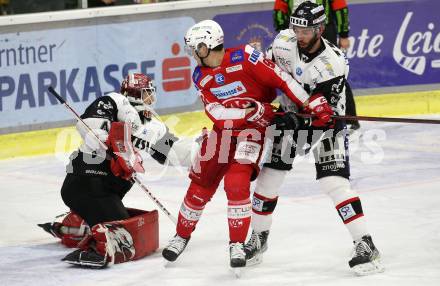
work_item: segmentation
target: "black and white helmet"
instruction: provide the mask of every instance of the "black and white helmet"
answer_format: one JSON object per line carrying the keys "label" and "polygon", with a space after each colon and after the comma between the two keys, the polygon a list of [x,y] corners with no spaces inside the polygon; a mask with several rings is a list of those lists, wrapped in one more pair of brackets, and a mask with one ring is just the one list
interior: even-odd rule
{"label": "black and white helmet", "polygon": [[326,18],[324,7],[310,1],[305,1],[299,5],[295,11],[291,14],[290,21],[290,28],[297,27],[315,27],[325,22]]}

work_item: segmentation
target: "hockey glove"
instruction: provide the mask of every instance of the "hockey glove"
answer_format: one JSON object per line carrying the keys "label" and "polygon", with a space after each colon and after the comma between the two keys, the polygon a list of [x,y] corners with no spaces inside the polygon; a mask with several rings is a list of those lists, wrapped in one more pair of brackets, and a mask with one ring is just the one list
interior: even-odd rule
{"label": "hockey glove", "polygon": [[131,179],[134,172],[144,173],[141,156],[135,151],[132,145],[131,138],[131,126],[122,122],[113,122],[110,130],[107,142],[106,142],[110,150],[114,152],[115,156],[111,160],[111,165],[110,165],[112,173],[116,176],[127,180]]}
{"label": "hockey glove", "polygon": [[308,105],[305,107],[305,111],[310,114],[315,115],[311,125],[315,127],[327,127],[331,128],[335,125],[331,117],[335,114],[325,98],[320,94],[315,94],[310,97],[308,101]]}
{"label": "hockey glove", "polygon": [[303,118],[298,118],[295,113],[291,112],[287,112],[283,113],[277,113],[274,118],[274,122],[277,130],[295,130],[303,128],[305,125],[304,120],[301,119]]}
{"label": "hockey glove", "polygon": [[255,101],[254,101],[253,105],[254,109],[246,115],[246,118],[247,122],[251,123],[252,126],[256,128],[263,128],[268,126],[271,125],[273,120],[275,116],[272,105],[268,103],[262,103]]}

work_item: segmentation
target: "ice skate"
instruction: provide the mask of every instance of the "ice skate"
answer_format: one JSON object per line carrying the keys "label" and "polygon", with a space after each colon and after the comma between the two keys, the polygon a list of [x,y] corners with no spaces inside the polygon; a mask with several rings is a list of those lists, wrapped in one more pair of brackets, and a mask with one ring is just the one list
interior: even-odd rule
{"label": "ice skate", "polygon": [[246,262],[247,265],[250,266],[258,264],[262,262],[262,253],[264,253],[267,249],[267,241],[269,233],[269,231],[265,231],[261,232],[252,231],[251,237],[248,241],[245,246]]}
{"label": "ice skate", "polygon": [[244,243],[238,242],[234,243],[230,243],[229,245],[230,255],[230,264],[231,268],[244,267],[246,266],[246,257],[244,249]]}
{"label": "ice skate", "polygon": [[167,246],[163,249],[162,254],[163,257],[169,262],[174,262],[178,257],[184,250],[189,240],[189,238],[187,239],[183,238],[176,234],[169,242]]}
{"label": "ice skate", "polygon": [[230,266],[235,276],[235,277],[240,278],[241,276],[241,269],[246,266],[246,255],[244,249],[244,243],[238,242],[234,243],[230,243],[229,245],[230,257]]}
{"label": "ice skate", "polygon": [[355,244],[352,258],[349,262],[350,268],[354,271],[356,275],[360,275],[360,276],[372,274],[382,272],[385,270],[380,260],[380,254],[374,244],[370,235],[365,235],[360,240],[355,242]]}

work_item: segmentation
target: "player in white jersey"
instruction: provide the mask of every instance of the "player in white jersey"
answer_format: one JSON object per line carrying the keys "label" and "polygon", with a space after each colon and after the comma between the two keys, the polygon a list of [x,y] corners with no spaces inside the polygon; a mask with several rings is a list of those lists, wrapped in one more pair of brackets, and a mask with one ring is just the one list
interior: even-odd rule
{"label": "player in white jersey", "polygon": [[[122,83],[120,93],[113,92],[98,98],[87,107],[81,118],[107,146],[107,151],[103,149],[94,135],[90,134],[82,122],[77,122],[77,129],[84,140],[80,148],[71,155],[66,175],[61,191],[62,200],[72,210],[61,222],[39,224],[44,230],[61,239],[62,243],[67,247],[81,247],[62,259],[68,263],[81,266],[99,268],[106,267],[110,262],[118,263],[143,257],[153,250],[145,246],[145,233],[148,232],[147,224],[137,227],[137,220],[151,221],[151,212],[129,209],[122,204],[122,199],[132,186],[131,174],[135,171],[142,171],[142,159],[149,155],[162,164],[169,163],[175,165],[190,166],[192,148],[197,149],[198,145],[192,138],[179,139],[170,132],[165,124],[152,116],[154,112],[153,107],[156,100],[155,87],[152,80],[146,75],[135,73],[127,76]],[[133,148],[136,159],[132,165],[126,162],[120,152]],[[128,123],[132,130],[131,142],[125,142],[123,130],[124,123]],[[121,144],[124,148],[117,149]]]}
{"label": "player in white jersey", "polygon": [[[261,253],[267,249],[267,241],[272,220],[271,216],[277,203],[278,191],[297,154],[305,154],[312,147],[315,158],[316,176],[321,190],[331,198],[340,217],[354,240],[354,253],[348,265],[358,274],[367,274],[383,270],[380,261],[380,256],[365,225],[365,220],[360,199],[355,191],[351,189],[349,181],[350,174],[345,122],[336,121],[324,128],[317,128],[312,125],[308,130],[295,130],[308,124],[297,124],[300,120],[295,116],[295,112],[302,112],[304,108],[295,104],[284,96],[281,100],[281,109],[285,112],[284,121],[279,127],[286,130],[275,140],[271,160],[265,164],[258,178],[253,197],[252,234],[246,245],[246,254],[249,264],[260,261]],[[321,37],[324,30],[325,14],[323,6],[306,1],[293,12],[290,19],[290,28],[279,33],[267,55],[271,58],[285,71],[289,72],[307,91],[312,99],[318,96],[324,96],[336,115],[345,115],[345,83],[348,73],[348,63],[344,55],[338,48]]]}

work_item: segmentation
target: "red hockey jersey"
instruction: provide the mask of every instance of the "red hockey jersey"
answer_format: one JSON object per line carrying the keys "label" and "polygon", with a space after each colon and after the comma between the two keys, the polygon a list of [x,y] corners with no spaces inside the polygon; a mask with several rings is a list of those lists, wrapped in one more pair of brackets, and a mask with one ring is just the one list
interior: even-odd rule
{"label": "red hockey jersey", "polygon": [[201,98],[205,105],[205,111],[208,116],[213,122],[217,128],[223,129],[225,121],[232,122],[232,126],[228,125],[227,128],[239,129],[246,128],[245,113],[245,108],[226,108],[223,103],[229,102],[236,98],[250,98],[263,103],[271,103],[276,97],[276,87],[282,91],[294,102],[299,106],[303,106],[308,101],[309,96],[297,82],[288,74],[276,66],[272,61],[265,59],[262,53],[248,45],[229,49],[226,49],[224,57],[220,66],[214,68],[206,67],[197,67],[193,74],[193,80],[200,93]]}

